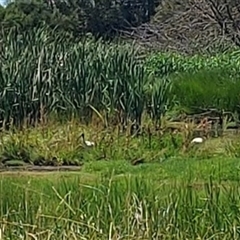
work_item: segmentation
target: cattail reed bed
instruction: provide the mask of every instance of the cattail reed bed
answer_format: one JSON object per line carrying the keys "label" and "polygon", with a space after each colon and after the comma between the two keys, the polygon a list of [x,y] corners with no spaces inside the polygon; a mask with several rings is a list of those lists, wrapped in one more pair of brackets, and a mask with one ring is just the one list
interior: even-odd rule
{"label": "cattail reed bed", "polygon": [[45,29],[37,29],[24,33],[19,36],[19,40],[14,39],[16,33],[13,29],[8,33],[3,34],[3,45],[0,57],[1,62],[0,87],[1,97],[0,109],[2,109],[0,116],[3,127],[6,127],[10,122],[20,126],[25,121],[33,124],[54,114],[61,117],[65,116],[68,118],[74,116],[87,123],[91,120],[92,113],[103,113],[102,120],[107,124],[108,116],[117,112],[119,118],[126,124],[127,118],[140,122],[144,107],[145,93],[145,88],[147,79],[142,61],[139,59],[138,50],[131,45],[127,44],[123,45],[108,43],[104,43],[101,39],[97,41],[87,36],[77,42],[71,41],[69,37],[62,35],[44,28]]}
{"label": "cattail reed bed", "polygon": [[19,178],[7,177],[1,179],[0,200],[1,208],[0,212],[1,218],[1,226],[0,231],[2,239],[112,239],[239,239],[240,235],[238,227],[240,223],[239,214],[239,183],[222,184],[213,183],[211,178],[206,183],[202,183],[197,186],[192,182],[185,180],[178,182],[155,182],[140,176],[129,176],[116,178],[112,175],[87,184],[78,177],[64,178],[48,180],[47,178]]}

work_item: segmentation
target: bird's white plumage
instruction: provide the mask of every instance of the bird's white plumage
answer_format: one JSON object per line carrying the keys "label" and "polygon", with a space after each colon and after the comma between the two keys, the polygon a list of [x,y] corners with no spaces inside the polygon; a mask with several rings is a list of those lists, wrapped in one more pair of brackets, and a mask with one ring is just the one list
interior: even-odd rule
{"label": "bird's white plumage", "polygon": [[195,138],[190,142],[193,143],[203,143],[204,141],[205,140],[201,137],[197,137]]}
{"label": "bird's white plumage", "polygon": [[87,141],[86,139],[85,144],[90,147],[92,146],[95,146],[95,143],[90,141]]}
{"label": "bird's white plumage", "polygon": [[83,132],[80,136],[81,137],[82,137],[84,145],[87,147],[91,147],[95,146],[95,143],[91,141],[85,140],[85,136]]}

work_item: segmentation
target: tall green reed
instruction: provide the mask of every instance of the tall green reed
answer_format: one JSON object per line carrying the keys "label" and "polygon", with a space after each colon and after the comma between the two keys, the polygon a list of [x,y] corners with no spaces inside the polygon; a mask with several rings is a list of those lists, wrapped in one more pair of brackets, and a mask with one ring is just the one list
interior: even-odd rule
{"label": "tall green reed", "polygon": [[54,182],[42,178],[39,184],[39,179],[16,179],[6,178],[1,180],[0,210],[1,220],[1,229],[3,236],[18,240],[20,236],[32,235],[41,239],[45,239],[51,235],[52,239],[77,239],[81,238],[90,239],[99,238],[97,239],[115,238],[119,237],[123,239],[167,239],[171,238],[180,239],[204,239],[208,238],[221,239],[238,239],[240,234],[238,227],[239,223],[239,188],[237,183],[225,184],[216,184],[210,179],[204,184],[195,184],[185,180],[180,183],[161,183],[156,185],[140,176],[136,177],[126,176],[122,178],[104,178],[97,183],[83,184],[79,178],[60,179]]}
{"label": "tall green reed", "polygon": [[[144,65],[139,59],[138,49],[131,45],[118,45],[111,43],[105,43],[101,40],[96,40],[87,36],[83,37],[81,41],[75,42],[68,37],[57,33],[53,30],[43,28],[41,29],[34,29],[30,32],[17,35],[18,40],[16,40],[16,31],[13,30],[3,35],[3,51],[1,54],[1,61],[0,90],[1,96],[0,107],[1,111],[0,118],[5,126],[11,120],[17,124],[21,124],[25,118],[31,122],[35,122],[42,118],[51,114],[63,114],[69,116],[74,115],[88,121],[92,116],[93,112],[104,113],[108,116],[116,112],[124,125],[128,120],[137,121],[140,125],[142,115],[145,107],[146,97],[145,90],[148,85],[148,76],[146,73]],[[161,100],[165,103],[167,98],[165,97]]]}

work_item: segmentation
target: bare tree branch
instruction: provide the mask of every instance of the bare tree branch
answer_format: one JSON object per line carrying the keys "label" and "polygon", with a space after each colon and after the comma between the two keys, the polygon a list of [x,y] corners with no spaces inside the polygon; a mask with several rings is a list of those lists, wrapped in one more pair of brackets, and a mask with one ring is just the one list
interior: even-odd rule
{"label": "bare tree branch", "polygon": [[210,49],[216,46],[224,49],[234,44],[236,46],[240,46],[240,1],[234,0],[182,0],[181,2],[177,0],[163,0],[157,11],[156,15],[152,18],[150,23],[144,24],[137,28],[131,28],[123,34],[129,36],[139,42],[140,45],[153,49],[159,49],[179,51],[188,53],[192,53],[197,51]]}

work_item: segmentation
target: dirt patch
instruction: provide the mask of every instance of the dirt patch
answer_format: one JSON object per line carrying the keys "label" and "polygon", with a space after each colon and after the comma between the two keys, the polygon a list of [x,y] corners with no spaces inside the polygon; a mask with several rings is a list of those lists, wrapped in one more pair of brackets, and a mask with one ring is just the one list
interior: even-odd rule
{"label": "dirt patch", "polygon": [[31,172],[35,174],[38,173],[44,173],[61,172],[79,172],[81,169],[81,167],[77,166],[58,166],[60,167],[54,166],[16,166],[12,167],[8,167],[2,168],[0,169],[0,173],[12,173],[27,172],[27,173]]}

